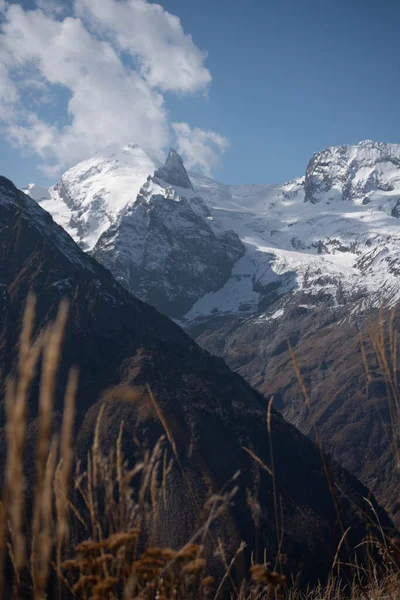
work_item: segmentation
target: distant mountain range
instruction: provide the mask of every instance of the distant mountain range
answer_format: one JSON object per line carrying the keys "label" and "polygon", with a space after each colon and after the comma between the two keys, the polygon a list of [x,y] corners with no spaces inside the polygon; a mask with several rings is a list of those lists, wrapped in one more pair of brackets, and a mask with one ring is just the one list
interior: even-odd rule
{"label": "distant mountain range", "polygon": [[[123,286],[181,324],[203,347],[220,356],[266,396],[274,395],[276,407],[305,433],[311,433],[310,418],[315,420],[326,448],[374,490],[380,500],[396,515],[399,479],[391,447],[387,410],[378,419],[374,387],[367,381],[361,356],[359,337],[367,316],[374,318],[383,299],[390,309],[400,298],[400,145],[367,141],[351,146],[332,147],[313,155],[303,176],[285,184],[229,186],[186,170],[180,157],[172,149],[164,166],[152,160],[137,146],[111,146],[66,172],[50,190],[31,185],[25,190],[63,226],[81,247],[108,268]],[[288,340],[299,358],[315,412],[311,418],[306,407],[288,353]],[[375,368],[375,381],[384,381]]]}
{"label": "distant mountain range", "polygon": [[[305,176],[283,185],[259,185],[229,186],[196,174],[188,175],[179,156],[172,149],[162,169],[135,144],[119,148],[113,145],[66,172],[55,186],[48,189],[31,184],[24,191],[36,200],[72,235],[79,245],[109,267],[125,286],[169,316],[179,317],[185,325],[215,315],[263,315],[267,318],[278,318],[289,298],[301,293],[304,305],[313,306],[325,297],[332,306],[342,306],[351,301],[356,312],[377,304],[384,298],[394,301],[400,296],[398,281],[400,194],[400,145],[364,141],[355,146],[333,147],[314,155],[307,168]],[[149,282],[137,282],[145,271],[154,279],[162,279],[167,297],[154,298]],[[184,268],[190,260],[190,272],[200,274],[205,284],[192,287]],[[184,299],[178,310],[168,299]],[[179,258],[184,256],[189,246],[191,257]],[[183,277],[176,271],[178,261]]]}

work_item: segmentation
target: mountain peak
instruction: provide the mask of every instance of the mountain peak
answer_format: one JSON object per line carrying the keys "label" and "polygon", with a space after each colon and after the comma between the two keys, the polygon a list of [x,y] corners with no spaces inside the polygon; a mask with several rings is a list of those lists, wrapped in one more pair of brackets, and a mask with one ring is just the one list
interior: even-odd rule
{"label": "mountain peak", "polygon": [[171,147],[168,156],[164,166],[156,170],[154,174],[154,178],[160,179],[169,184],[185,188],[193,189],[193,187],[183,163],[181,156]]}
{"label": "mountain peak", "polygon": [[314,154],[307,167],[305,182],[305,200],[316,204],[322,200],[329,201],[333,199],[342,200],[349,200],[355,203],[370,203],[369,195],[379,192],[397,192],[400,188],[400,145],[396,144],[372,141],[367,139],[353,145],[333,146]]}
{"label": "mountain peak", "polygon": [[[137,161],[153,162],[156,167],[159,163],[151,158],[148,152],[136,143],[128,143],[122,144],[117,141],[112,141],[101,149],[88,159],[90,161],[94,161],[111,160],[128,164],[133,163],[133,167]],[[85,164],[86,160],[77,164]]]}

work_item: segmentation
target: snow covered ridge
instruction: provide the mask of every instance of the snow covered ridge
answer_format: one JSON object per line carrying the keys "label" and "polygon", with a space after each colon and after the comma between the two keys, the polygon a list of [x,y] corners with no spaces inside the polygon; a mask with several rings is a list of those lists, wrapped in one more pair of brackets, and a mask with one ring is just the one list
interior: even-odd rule
{"label": "snow covered ridge", "polygon": [[329,192],[329,197],[367,204],[370,200],[368,195],[372,192],[392,192],[400,189],[400,146],[395,144],[375,143],[367,139],[355,146],[331,147],[324,151],[316,154],[310,162],[306,170],[305,189],[305,199],[315,203],[324,199],[324,195]]}
{"label": "snow covered ridge", "polygon": [[229,186],[200,175],[186,172],[181,158],[172,149],[164,166],[157,163],[135,144],[121,147],[113,145],[69,170],[48,192],[32,187],[27,191],[73,236],[76,241],[110,269],[126,287],[164,312],[186,324],[211,316],[234,314],[267,316],[284,309],[285,302],[300,292],[302,303],[311,306],[323,300],[334,306],[352,302],[352,310],[359,310],[378,303],[384,298],[395,302],[400,296],[400,145],[371,142],[367,140],[353,146],[332,147],[315,154],[310,161],[304,176],[283,185],[255,185]]}
{"label": "snow covered ridge", "polygon": [[147,154],[134,144],[120,147],[115,144],[111,144],[102,151],[97,153],[91,158],[82,162],[68,170],[54,186],[49,189],[48,199],[38,199],[35,191],[34,199],[38,200],[42,207],[53,215],[54,219],[86,250],[91,250],[100,236],[119,216],[130,203],[134,202],[142,184],[158,165]]}

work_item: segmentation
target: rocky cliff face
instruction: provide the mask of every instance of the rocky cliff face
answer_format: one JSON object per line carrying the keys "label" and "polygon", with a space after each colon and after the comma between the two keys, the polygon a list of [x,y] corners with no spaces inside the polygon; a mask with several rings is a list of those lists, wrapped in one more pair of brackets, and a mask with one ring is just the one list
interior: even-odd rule
{"label": "rocky cliff face", "polygon": [[[314,438],[314,426],[325,449],[369,487],[394,518],[396,523],[400,523],[400,507],[398,499],[399,477],[397,462],[397,424],[391,416],[392,392],[383,371],[380,367],[369,336],[369,323],[375,328],[383,317],[385,342],[389,348],[390,330],[399,332],[400,324],[397,311],[394,320],[391,311],[385,311],[380,315],[376,308],[361,316],[349,318],[353,306],[333,309],[323,301],[317,308],[295,303],[285,305],[285,314],[275,318],[229,318],[210,321],[204,330],[191,330],[200,345],[224,359],[231,368],[240,374],[260,392],[273,399],[273,405],[292,423],[304,433]],[[305,399],[289,350],[289,343],[293,350],[307,394]],[[367,375],[361,349],[362,334],[369,371]],[[387,361],[392,369],[392,357]]]}
{"label": "rocky cliff face", "polygon": [[[136,200],[107,231],[102,234],[91,253],[100,263],[104,264],[127,289],[168,315],[179,318],[186,314],[196,301],[207,293],[216,291],[229,279],[233,265],[244,253],[244,248],[237,234],[231,231],[215,233],[209,221],[210,217],[207,207],[200,197],[193,196],[190,200],[177,194],[175,190],[159,179],[161,175],[184,185],[189,179],[181,163],[182,171],[177,173],[169,158],[165,166],[141,188]],[[168,165],[173,169],[170,173]]]}
{"label": "rocky cliff face", "polygon": [[368,204],[371,200],[370,196],[379,192],[400,192],[400,147],[394,144],[378,143],[367,140],[355,146],[332,147],[315,154],[307,166],[304,188],[306,200],[315,203],[327,198],[336,199],[358,203]]}
{"label": "rocky cliff face", "polygon": [[221,231],[215,228],[209,209],[200,196],[196,194],[180,156],[171,148],[164,166],[158,166],[139,147],[132,145],[120,149],[112,145],[103,152],[69,170],[49,192],[47,198],[38,197],[36,187],[27,189],[43,207],[51,212],[59,223],[72,235],[82,248],[90,252],[101,263],[108,267],[122,285],[169,316],[180,318],[204,295],[218,290],[229,279],[233,265],[244,253],[244,247],[237,234],[231,231]]}
{"label": "rocky cliff face", "polygon": [[[201,349],[175,324],[131,295],[116,282],[108,271],[80,250],[70,237],[31,199],[20,192],[6,179],[0,177],[0,225],[2,229],[0,258],[1,294],[0,364],[3,384],[7,375],[14,372],[18,363],[18,341],[25,299],[29,289],[37,293],[37,313],[35,333],[55,316],[60,299],[66,296],[70,301],[70,312],[55,408],[61,408],[68,365],[79,364],[77,458],[84,458],[93,439],[95,425],[101,403],[95,402],[101,389],[127,384],[141,394],[150,384],[173,432],[182,468],[195,496],[187,493],[180,469],[175,465],[168,483],[169,508],[163,516],[165,523],[159,530],[159,543],[175,546],[187,540],[195,528],[208,486],[215,492],[235,480],[240,488],[230,512],[217,532],[229,556],[241,538],[247,542],[248,555],[265,547],[272,557],[277,550],[274,523],[274,497],[271,478],[242,448],[248,447],[267,465],[272,464],[265,423],[266,400],[237,375],[232,373],[223,362]],[[341,534],[337,527],[337,514],[316,447],[273,410],[271,418],[271,437],[284,526],[281,551],[288,554],[287,572],[305,582],[327,577]],[[161,424],[134,403],[123,401],[109,393],[99,432],[100,443],[107,452],[113,446],[124,421],[124,449],[128,459],[133,460],[136,449],[132,438],[150,447],[164,431]],[[365,506],[366,489],[353,477],[330,460],[331,475],[337,485],[343,527],[351,526],[341,551],[341,559],[348,562],[365,533],[364,519],[354,507]],[[37,411],[36,397],[34,392],[30,401],[30,427],[34,428]],[[248,501],[249,494],[259,506],[256,528]],[[384,512],[377,508],[382,523],[386,528],[391,526]],[[4,433],[0,432],[0,451],[4,452]]]}
{"label": "rocky cliff face", "polygon": [[168,155],[165,165],[156,170],[154,174],[154,178],[171,185],[192,190],[194,189],[185,168],[182,159],[175,150],[171,148]]}

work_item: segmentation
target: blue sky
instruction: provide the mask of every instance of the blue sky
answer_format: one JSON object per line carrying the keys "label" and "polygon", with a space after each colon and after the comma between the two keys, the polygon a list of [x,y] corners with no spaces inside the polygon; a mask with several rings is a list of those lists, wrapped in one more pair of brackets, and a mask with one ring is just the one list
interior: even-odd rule
{"label": "blue sky", "polygon": [[[313,153],[330,145],[355,143],[363,139],[400,143],[399,110],[400,82],[400,59],[398,49],[400,2],[388,0],[379,3],[368,0],[166,0],[161,3],[164,9],[180,19],[184,33],[192,36],[194,49],[179,33],[177,44],[184,53],[193,52],[193,81],[172,86],[165,85],[165,79],[174,75],[166,70],[159,81],[144,75],[154,100],[161,93],[166,117],[161,117],[155,109],[155,118],[160,120],[160,127],[153,132],[152,147],[175,143],[172,123],[184,123],[197,130],[196,145],[191,130],[176,129],[180,136],[180,148],[198,168],[209,169],[216,178],[229,183],[251,183],[281,182],[303,174],[308,161]],[[50,184],[57,176],[56,168],[42,170],[50,152],[58,156],[49,160],[62,169],[73,162],[75,148],[80,160],[79,131],[85,139],[91,134],[80,127],[60,158],[55,148],[38,147],[29,132],[19,136],[20,149],[10,146],[7,124],[0,139],[0,172],[21,185],[29,181]],[[67,104],[73,92],[53,80],[46,93],[51,91],[51,99],[30,96],[34,110],[44,122],[61,127],[69,122]],[[85,17],[75,14],[75,18],[86,18],[85,27],[99,38],[96,18],[89,15],[87,0]],[[131,123],[133,143],[137,135],[142,146],[146,130],[137,132],[137,121]],[[113,124],[102,137],[92,141],[87,151],[112,136]],[[62,21],[71,11],[52,12],[53,21]],[[125,66],[133,58],[125,49],[119,55]],[[200,66],[197,50],[207,52],[207,57]],[[36,6],[32,1],[18,4],[25,10]],[[55,136],[51,143],[55,146],[64,144],[63,138]],[[218,139],[201,135],[213,131]],[[48,0],[41,0],[49,16]],[[124,129],[116,125],[117,138]],[[143,52],[152,52],[147,46],[150,31]],[[22,20],[22,14],[16,13],[13,18]],[[211,154],[206,148],[207,144],[214,148]],[[26,70],[29,57],[24,56]],[[20,77],[28,77],[25,69]],[[123,114],[123,106],[115,109]],[[210,84],[206,72],[213,78]]]}

